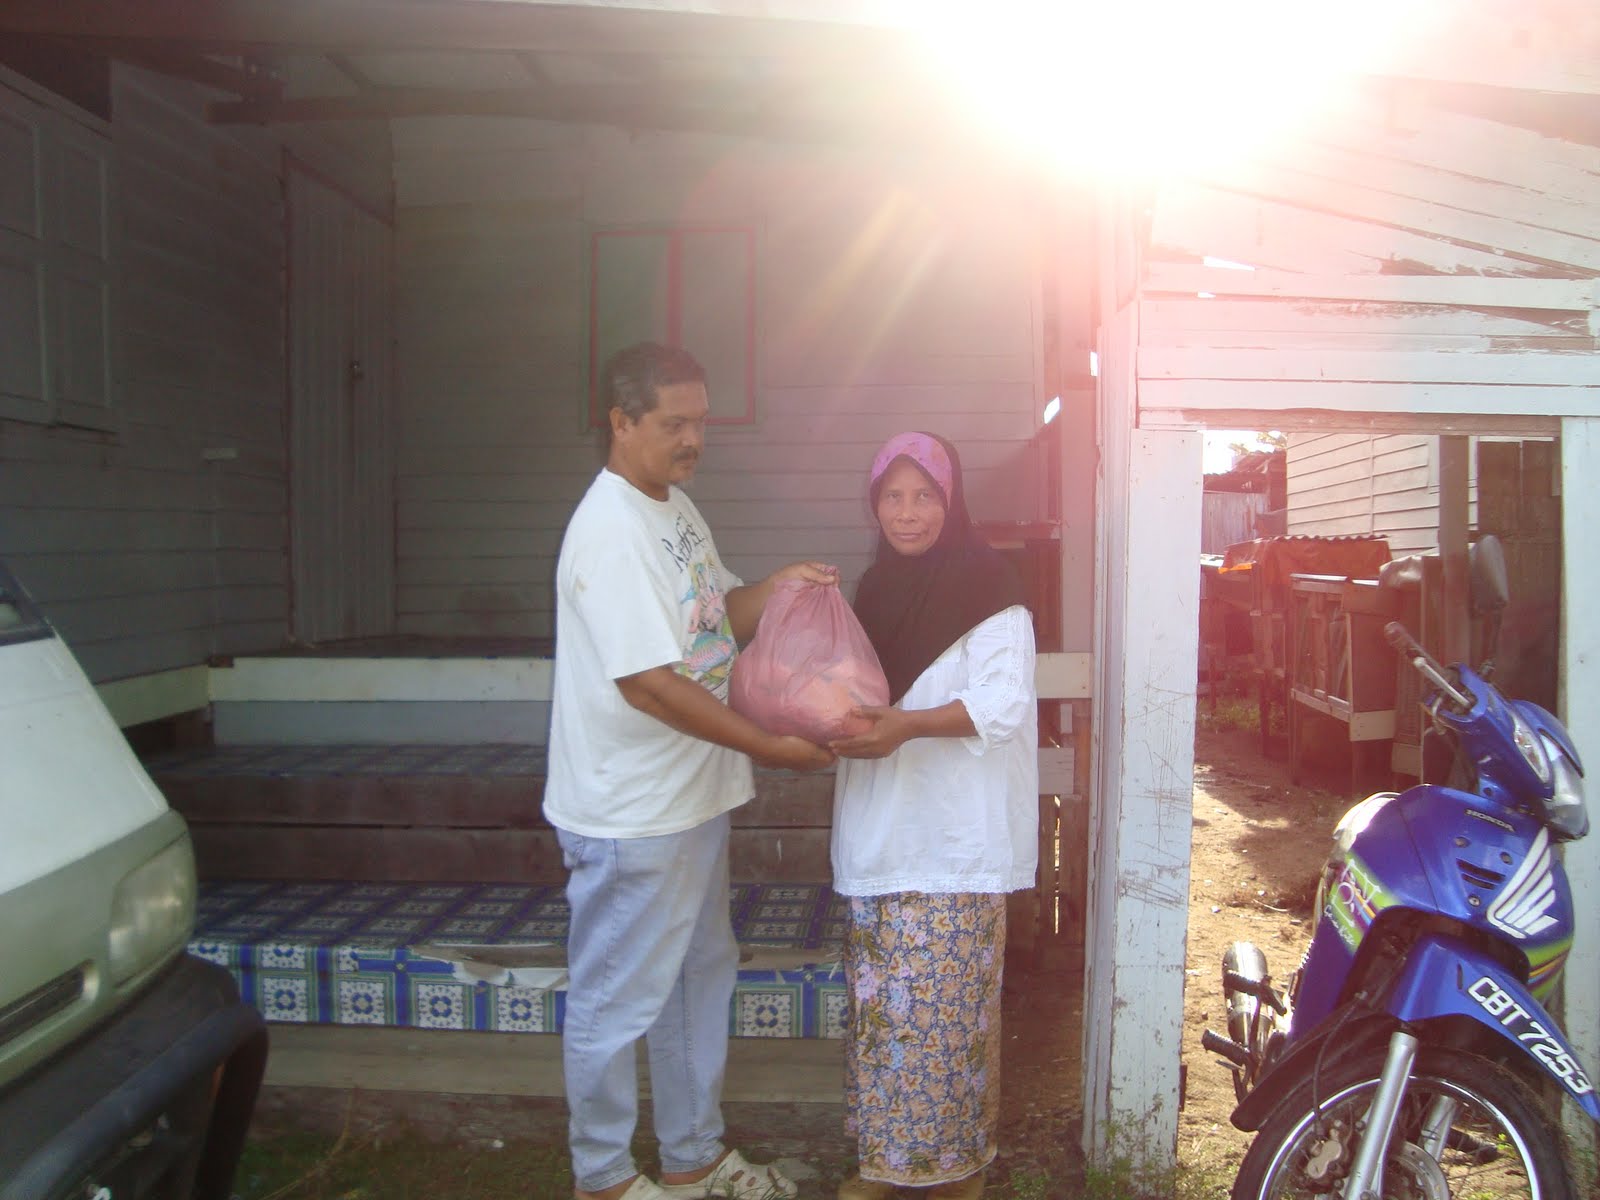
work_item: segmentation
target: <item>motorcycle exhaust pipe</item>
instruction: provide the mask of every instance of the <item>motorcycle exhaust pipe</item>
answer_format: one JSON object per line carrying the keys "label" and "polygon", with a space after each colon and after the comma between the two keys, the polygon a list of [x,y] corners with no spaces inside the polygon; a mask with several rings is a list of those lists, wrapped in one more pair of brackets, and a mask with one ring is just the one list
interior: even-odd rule
{"label": "motorcycle exhaust pipe", "polygon": [[1266,958],[1259,948],[1249,942],[1235,942],[1228,947],[1223,956],[1222,982],[1228,1010],[1227,1022],[1229,1035],[1234,1043],[1253,1050],[1255,1023],[1262,1002],[1271,992]]}

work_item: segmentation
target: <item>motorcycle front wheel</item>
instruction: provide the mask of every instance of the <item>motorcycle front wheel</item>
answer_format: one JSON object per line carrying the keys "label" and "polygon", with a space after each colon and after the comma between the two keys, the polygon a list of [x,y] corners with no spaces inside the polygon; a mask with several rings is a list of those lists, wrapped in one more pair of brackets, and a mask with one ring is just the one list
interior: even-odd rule
{"label": "motorcycle front wheel", "polygon": [[[1503,1066],[1463,1052],[1426,1048],[1417,1055],[1385,1162],[1382,1200],[1436,1200],[1483,1197],[1499,1200],[1571,1200],[1571,1189],[1559,1145],[1558,1122],[1540,1106],[1523,1083]],[[1242,1163],[1232,1193],[1233,1200],[1293,1200],[1337,1196],[1355,1156],[1358,1123],[1364,1118],[1381,1071],[1382,1054],[1332,1066],[1320,1074],[1314,1098],[1310,1076],[1295,1084],[1257,1134]]]}

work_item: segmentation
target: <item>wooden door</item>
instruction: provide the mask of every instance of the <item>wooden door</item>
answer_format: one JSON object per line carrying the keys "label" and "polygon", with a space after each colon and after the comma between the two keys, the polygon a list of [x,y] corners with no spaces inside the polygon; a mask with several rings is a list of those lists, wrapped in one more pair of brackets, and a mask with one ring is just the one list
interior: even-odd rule
{"label": "wooden door", "polygon": [[298,641],[313,643],[390,634],[394,626],[394,531],[393,232],[391,225],[290,159],[287,171],[289,238],[289,337],[292,632]]}

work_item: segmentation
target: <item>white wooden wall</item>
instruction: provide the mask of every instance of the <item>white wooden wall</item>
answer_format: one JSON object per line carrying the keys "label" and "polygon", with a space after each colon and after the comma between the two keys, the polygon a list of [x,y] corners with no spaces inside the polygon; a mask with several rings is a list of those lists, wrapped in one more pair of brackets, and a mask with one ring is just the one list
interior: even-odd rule
{"label": "white wooden wall", "polygon": [[[0,553],[37,597],[95,679],[111,679],[198,663],[210,655],[278,647],[286,635],[287,607],[284,418],[284,236],[280,143],[264,134],[213,129],[202,118],[205,92],[118,65],[113,74],[113,122],[83,116],[13,75],[0,76],[7,103],[37,104],[64,114],[77,136],[108,148],[114,181],[107,218],[113,239],[110,409],[90,430],[69,422],[71,413],[0,420]],[[17,178],[16,140],[0,139],[0,180]],[[26,354],[30,346],[8,326],[6,354]],[[65,336],[83,338],[84,324],[70,321]]]}
{"label": "white wooden wall", "polygon": [[[1552,417],[1588,411],[1600,386],[1595,349],[1595,274],[1600,271],[1600,212],[1592,202],[1600,149],[1441,107],[1397,84],[1387,90],[1354,88],[1319,125],[1303,128],[1245,164],[1221,164],[1164,192],[1151,224],[1152,253],[1142,283],[1140,421],[1248,428],[1246,412],[1270,412],[1281,430],[1320,432],[1387,432],[1394,412],[1433,418],[1441,432],[1475,432],[1473,417],[1495,414],[1485,432],[1553,433]],[[1207,256],[1254,268],[1241,270],[1191,265]]]}
{"label": "white wooden wall", "polygon": [[[114,87],[115,124],[95,130],[114,150],[119,200],[113,219],[121,237],[116,283],[118,340],[115,432],[101,434],[11,422],[0,429],[0,551],[45,607],[93,677],[114,677],[201,661],[207,654],[278,641],[284,620],[282,445],[281,203],[273,161],[205,127],[193,110],[149,78],[118,70]],[[234,456],[212,462],[213,449]]]}
{"label": "white wooden wall", "polygon": [[1041,422],[1038,228],[1012,184],[876,158],[667,135],[638,135],[520,120],[398,121],[395,132],[400,313],[399,629],[411,633],[548,635],[553,561],[566,518],[600,463],[596,439],[584,424],[588,377],[588,249],[591,230],[626,226],[753,225],[757,239],[757,423],[714,427],[692,491],[733,570],[753,579],[798,556],[830,559],[852,579],[866,566],[872,543],[863,487],[872,452],[885,437],[906,428],[928,428],[953,438],[964,457],[975,516],[985,520],[1041,516],[1038,483],[1023,470],[1023,446]]}
{"label": "white wooden wall", "polygon": [[1112,315],[1102,336],[1101,420],[1094,698],[1100,716],[1095,723],[1084,1006],[1083,1148],[1093,1157],[1126,1156],[1142,1166],[1170,1164],[1178,1135],[1193,781],[1195,689],[1198,654],[1202,453],[1199,432],[1134,429],[1137,305]]}
{"label": "white wooden wall", "polygon": [[[1585,1069],[1592,1079],[1600,1068],[1600,903],[1600,814],[1592,782],[1600,766],[1600,608],[1593,601],[1600,584],[1600,557],[1591,552],[1587,538],[1569,533],[1565,540],[1562,568],[1562,652],[1559,706],[1584,760],[1589,784],[1590,837],[1566,846],[1564,852],[1578,924],[1565,970],[1563,1022]],[[1600,504],[1594,482],[1600,467],[1600,417],[1563,420],[1561,434],[1562,518],[1565,531],[1589,530],[1600,520]],[[1579,1149],[1578,1160],[1594,1184],[1594,1154],[1597,1138],[1592,1120],[1567,1103],[1568,1131]]]}
{"label": "white wooden wall", "polygon": [[[1593,692],[1579,681],[1593,665],[1595,638],[1583,597],[1590,582],[1580,531],[1593,514],[1594,424],[1599,415],[1600,148],[1435,106],[1397,82],[1371,93],[1353,89],[1342,112],[1241,164],[1215,164],[1203,178],[1175,181],[1157,195],[1142,254],[1126,252],[1125,238],[1108,247],[1101,287],[1111,339],[1102,366],[1103,409],[1126,427],[1103,435],[1105,551],[1099,582],[1097,795],[1085,1040],[1085,1146],[1096,1156],[1122,1148],[1122,1134],[1145,1135],[1136,1152],[1169,1163],[1175,1146],[1171,1109],[1181,1057],[1198,1055],[1172,1038],[1179,989],[1168,978],[1184,941],[1184,916],[1174,900],[1191,812],[1189,791],[1164,783],[1189,767],[1194,674],[1179,684],[1180,629],[1194,629],[1182,594],[1154,617],[1146,605],[1164,581],[1131,584],[1141,565],[1181,551],[1187,508],[1176,445],[1161,443],[1207,427],[1356,435],[1390,455],[1400,476],[1416,482],[1415,438],[1449,434],[1564,436],[1577,454],[1564,458],[1566,715],[1577,744],[1595,755],[1600,733]],[[1149,491],[1176,490],[1165,526],[1125,493],[1149,467],[1165,468]],[[1592,998],[1573,1004],[1567,1025],[1593,1071],[1600,1024]],[[1592,997],[1597,978],[1593,932],[1574,947],[1570,992]],[[1579,900],[1594,908],[1595,850],[1585,841],[1570,855]],[[1128,203],[1104,229],[1136,228],[1144,209]],[[1326,438],[1326,454],[1368,454],[1351,439]],[[1246,266],[1198,265],[1207,256]]]}

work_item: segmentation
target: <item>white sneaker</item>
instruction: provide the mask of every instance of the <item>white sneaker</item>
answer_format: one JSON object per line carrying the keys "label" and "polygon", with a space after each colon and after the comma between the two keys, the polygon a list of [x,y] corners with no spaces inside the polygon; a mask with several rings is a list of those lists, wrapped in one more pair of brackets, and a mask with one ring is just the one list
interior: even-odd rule
{"label": "white sneaker", "polygon": [[785,1200],[797,1194],[798,1186],[773,1167],[751,1164],[736,1150],[730,1150],[705,1179],[689,1184],[659,1184],[662,1195],[677,1200]]}
{"label": "white sneaker", "polygon": [[641,1173],[632,1182],[617,1200],[663,1200],[669,1195],[658,1184],[647,1176]]}

